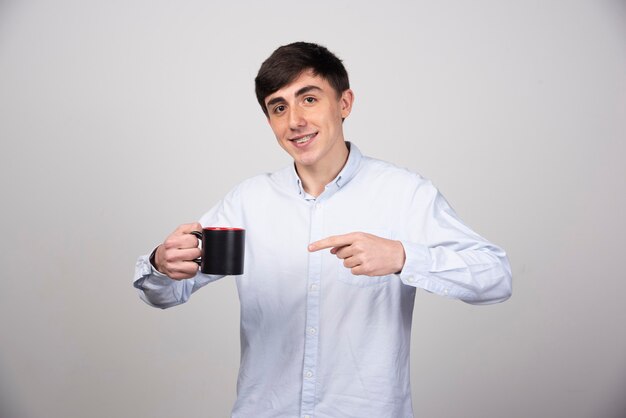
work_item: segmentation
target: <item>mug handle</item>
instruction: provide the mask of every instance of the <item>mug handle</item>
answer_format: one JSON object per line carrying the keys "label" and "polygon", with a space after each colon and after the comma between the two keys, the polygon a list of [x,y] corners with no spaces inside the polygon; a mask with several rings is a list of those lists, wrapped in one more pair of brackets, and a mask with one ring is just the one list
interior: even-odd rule
{"label": "mug handle", "polygon": [[[191,231],[190,233],[198,238],[200,244],[201,246],[202,240],[202,232],[198,231]],[[200,266],[201,264],[201,257],[198,258],[193,260],[190,260],[194,262]]]}

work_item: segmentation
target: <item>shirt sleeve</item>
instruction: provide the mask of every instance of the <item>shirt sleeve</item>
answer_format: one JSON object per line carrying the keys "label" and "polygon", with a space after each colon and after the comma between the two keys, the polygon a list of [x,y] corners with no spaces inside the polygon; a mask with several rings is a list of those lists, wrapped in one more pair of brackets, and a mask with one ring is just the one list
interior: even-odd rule
{"label": "shirt sleeve", "polygon": [[150,306],[156,307],[164,309],[184,303],[188,301],[192,293],[209,283],[224,276],[205,275],[198,272],[193,278],[181,280],[174,280],[155,269],[150,262],[149,255],[143,255],[138,258],[135,268],[135,272],[133,284],[138,291],[140,298]]}
{"label": "shirt sleeve", "polygon": [[428,187],[421,187],[416,193],[413,199],[412,209],[418,214],[412,217],[409,227],[413,231],[409,239],[400,240],[405,250],[406,262],[399,276],[406,285],[414,286],[445,297],[454,298],[473,304],[488,304],[502,302],[511,297],[512,287],[511,269],[505,250],[489,242],[465,225],[440,193],[429,182]]}

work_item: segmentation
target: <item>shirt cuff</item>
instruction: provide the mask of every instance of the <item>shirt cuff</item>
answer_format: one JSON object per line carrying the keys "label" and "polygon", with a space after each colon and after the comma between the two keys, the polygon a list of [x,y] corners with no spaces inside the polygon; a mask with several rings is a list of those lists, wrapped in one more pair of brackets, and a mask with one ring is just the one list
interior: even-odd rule
{"label": "shirt cuff", "polygon": [[406,258],[404,266],[399,276],[403,283],[410,286],[423,289],[431,293],[447,297],[454,297],[452,289],[440,280],[434,277],[433,273],[431,272],[433,261],[430,249],[424,245],[405,241],[400,241],[404,247]]}
{"label": "shirt cuff", "polygon": [[423,245],[405,241],[400,241],[404,247],[406,258],[405,264],[402,270],[399,274],[400,278],[404,284],[423,289],[427,291],[447,298],[462,299],[468,296],[468,292],[449,282],[436,277],[436,273],[432,272],[435,270],[432,250]]}
{"label": "shirt cuff", "polygon": [[432,261],[429,249],[423,245],[401,240],[405,253],[405,262],[403,268],[399,274],[402,281],[406,284],[414,286],[420,280],[428,278]]}
{"label": "shirt cuff", "polygon": [[134,287],[141,290],[149,290],[144,285],[144,283],[149,277],[151,282],[157,285],[167,285],[173,280],[166,275],[158,271],[150,262],[150,255],[143,255],[137,261],[135,271],[135,275],[133,283]]}

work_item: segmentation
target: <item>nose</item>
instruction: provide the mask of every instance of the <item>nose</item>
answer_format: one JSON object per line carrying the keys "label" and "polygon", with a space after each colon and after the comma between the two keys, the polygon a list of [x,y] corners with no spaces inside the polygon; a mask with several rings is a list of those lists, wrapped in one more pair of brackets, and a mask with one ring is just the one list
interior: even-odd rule
{"label": "nose", "polygon": [[299,129],[306,126],[306,119],[304,118],[303,111],[296,106],[291,108],[289,112],[289,125],[290,129],[295,130]]}

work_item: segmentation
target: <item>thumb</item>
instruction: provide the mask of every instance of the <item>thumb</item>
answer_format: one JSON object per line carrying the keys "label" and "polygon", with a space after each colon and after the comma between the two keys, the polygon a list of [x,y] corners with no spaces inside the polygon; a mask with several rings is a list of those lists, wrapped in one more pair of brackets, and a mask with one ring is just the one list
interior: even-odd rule
{"label": "thumb", "polygon": [[201,231],[203,228],[201,224],[197,222],[193,222],[193,223],[184,224],[180,225],[177,229],[177,232],[181,234],[188,234],[193,231]]}

